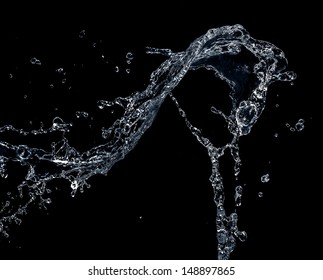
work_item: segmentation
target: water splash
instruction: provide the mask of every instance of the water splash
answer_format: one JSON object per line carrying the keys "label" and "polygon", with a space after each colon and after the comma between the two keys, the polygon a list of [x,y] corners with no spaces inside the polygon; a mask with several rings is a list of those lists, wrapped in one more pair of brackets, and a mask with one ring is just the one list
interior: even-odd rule
{"label": "water splash", "polygon": [[[225,190],[220,169],[220,159],[228,150],[234,162],[234,173],[237,179],[240,173],[241,161],[239,154],[239,138],[249,133],[264,109],[268,87],[272,83],[278,81],[292,81],[297,77],[293,72],[285,71],[287,61],[282,51],[270,43],[252,38],[241,25],[233,25],[208,30],[205,34],[193,41],[185,51],[175,53],[168,49],[147,48],[147,54],[165,55],[165,61],[151,74],[149,84],[143,91],[135,92],[126,97],[118,97],[113,100],[98,100],[97,105],[100,110],[111,108],[118,109],[119,117],[108,127],[101,127],[103,143],[82,152],[71,146],[67,137],[73,124],[65,121],[59,116],[55,117],[51,126],[32,130],[26,130],[7,125],[0,127],[0,133],[18,134],[23,137],[30,135],[53,135],[53,139],[59,135],[59,139],[52,142],[50,149],[42,149],[20,144],[13,144],[0,140],[0,173],[3,178],[7,178],[7,170],[10,163],[20,164],[26,171],[23,179],[17,186],[18,195],[9,194],[0,205],[0,233],[7,238],[11,222],[19,224],[30,206],[37,204],[43,207],[52,202],[49,197],[51,193],[48,183],[56,179],[65,179],[70,183],[71,195],[74,196],[89,186],[88,179],[100,173],[106,175],[115,163],[123,159],[136,145],[141,137],[152,124],[164,100],[169,97],[174,103],[184,123],[195,138],[207,151],[212,169],[209,179],[214,192],[214,200],[216,208],[216,222],[219,259],[228,259],[236,246],[236,240],[244,241],[247,237],[247,232],[238,230],[238,215],[236,210],[229,214],[224,206]],[[202,68],[207,69],[229,85],[231,91],[229,95],[232,103],[231,111],[226,114],[214,106],[210,107],[211,112],[222,117],[232,138],[225,145],[217,146],[197,127],[189,119],[175,96],[172,92],[188,71],[194,71]],[[242,187],[237,185],[235,196],[236,207],[241,206]],[[87,112],[77,111],[77,118],[87,118]],[[79,33],[80,38],[85,37],[85,30]],[[129,53],[126,58],[131,62],[133,56]],[[118,73],[119,67],[114,70]]]}

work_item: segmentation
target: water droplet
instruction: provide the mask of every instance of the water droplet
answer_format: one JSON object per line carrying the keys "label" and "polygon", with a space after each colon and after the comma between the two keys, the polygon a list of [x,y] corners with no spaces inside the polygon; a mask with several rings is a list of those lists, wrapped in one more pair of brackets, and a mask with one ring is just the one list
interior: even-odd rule
{"label": "water droplet", "polygon": [[17,225],[20,225],[22,222],[22,220],[16,217],[15,216],[14,221]]}
{"label": "water droplet", "polygon": [[36,65],[41,65],[41,61],[35,57],[34,57],[30,59],[31,64]]}
{"label": "water droplet", "polygon": [[127,60],[132,60],[134,57],[132,52],[127,52],[126,57]]}
{"label": "water droplet", "polygon": [[304,121],[305,123],[304,119],[299,119],[297,123],[295,125],[295,129],[298,131],[302,131],[303,130],[305,126],[304,125]]}
{"label": "water droplet", "polygon": [[83,111],[76,111],[76,117],[79,118],[88,118],[89,114],[87,112]]}
{"label": "water droplet", "polygon": [[234,198],[235,200],[235,204],[237,207],[241,206],[241,201],[242,193],[243,189],[242,186],[238,185],[235,189],[235,194]]}
{"label": "water droplet", "polygon": [[79,186],[78,182],[75,180],[73,182],[72,180],[70,187],[74,190],[76,190]]}
{"label": "water droplet", "polygon": [[269,174],[268,173],[262,176],[261,177],[261,181],[262,183],[266,183],[269,182],[270,178]]}
{"label": "water droplet", "polygon": [[81,30],[79,34],[79,38],[84,38],[86,34],[85,30]]}
{"label": "water droplet", "polygon": [[109,107],[113,105],[114,105],[114,103],[110,101],[102,100],[98,100],[97,103],[97,105],[99,109],[103,109],[105,107]]}
{"label": "water droplet", "polygon": [[247,238],[247,233],[244,231],[237,231],[235,234],[241,242],[245,242]]}

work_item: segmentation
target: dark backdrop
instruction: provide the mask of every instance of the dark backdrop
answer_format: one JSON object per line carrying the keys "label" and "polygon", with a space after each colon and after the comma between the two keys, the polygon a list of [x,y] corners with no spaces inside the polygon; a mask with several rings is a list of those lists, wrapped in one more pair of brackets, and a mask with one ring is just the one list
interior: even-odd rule
{"label": "dark backdrop", "polygon": [[[320,142],[318,119],[319,91],[320,82],[315,73],[321,56],[315,43],[318,39],[314,7],[290,7],[284,11],[280,6],[218,5],[181,6],[180,10],[164,3],[153,6],[137,6],[105,7],[93,4],[69,8],[62,6],[43,8],[8,8],[8,17],[2,22],[2,62],[1,125],[8,123],[24,126],[31,118],[35,123],[51,121],[56,114],[72,120],[77,109],[92,112],[98,99],[107,99],[145,88],[151,72],[163,62],[163,57],[149,56],[144,53],[146,46],[171,49],[175,51],[185,50],[190,43],[209,29],[238,23],[243,25],[253,37],[273,43],[284,51],[289,61],[289,69],[295,71],[298,77],[294,84],[278,83],[269,88],[266,108],[250,134],[241,138],[240,150],[242,161],[241,181],[245,184],[242,205],[239,210],[239,226],[249,234],[245,243],[238,242],[237,247],[232,255],[232,259],[322,259],[322,242],[320,236],[321,211]],[[210,165],[205,149],[191,136],[172,103],[168,98],[163,105],[154,123],[126,159],[116,164],[107,176],[97,176],[90,179],[91,188],[73,198],[69,194],[70,189],[66,182],[55,182],[59,189],[47,211],[33,209],[23,220],[22,226],[13,227],[10,239],[0,241],[0,259],[213,259],[217,257],[216,246],[215,209],[211,187],[209,183]],[[174,92],[180,96],[187,94],[187,100],[193,105],[194,114],[204,116],[210,102],[220,102],[217,91],[227,90],[223,84],[202,72],[187,76]],[[96,138],[81,127],[71,137],[72,143],[80,149],[87,149]],[[227,200],[232,200],[231,170],[230,162],[225,162],[223,167],[224,177],[228,193]],[[299,132],[290,132],[285,123],[293,125],[302,117],[305,121],[305,129]],[[125,56],[128,51],[135,53],[130,75],[125,73],[127,66]],[[66,84],[60,84],[63,78],[53,71],[60,67],[67,71]],[[224,128],[214,126],[207,120],[207,128],[220,136]],[[29,61],[34,56],[43,63],[39,68],[31,67]],[[270,173],[270,181],[265,184],[259,180],[264,173]],[[15,186],[9,178],[1,181],[7,189]],[[85,30],[85,37],[79,38],[81,30]],[[120,73],[114,73],[115,66],[120,67]],[[257,197],[260,190],[265,195],[261,198]],[[102,116],[98,114],[98,127]],[[50,90],[49,83],[56,85]],[[11,72],[15,77],[9,78]]]}

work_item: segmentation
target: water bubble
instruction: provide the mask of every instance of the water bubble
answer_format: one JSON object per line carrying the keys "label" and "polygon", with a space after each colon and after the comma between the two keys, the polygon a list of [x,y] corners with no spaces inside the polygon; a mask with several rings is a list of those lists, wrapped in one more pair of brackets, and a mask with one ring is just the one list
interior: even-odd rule
{"label": "water bubble", "polygon": [[52,90],[54,88],[54,84],[50,84],[49,86]]}
{"label": "water bubble", "polygon": [[278,138],[279,134],[278,133],[274,133],[274,137],[277,138]]}
{"label": "water bubble", "polygon": [[126,70],[127,75],[128,74],[130,73],[130,69],[128,67]]}
{"label": "water bubble", "polygon": [[117,74],[119,71],[119,67],[117,66],[115,66],[114,70]]}
{"label": "water bubble", "polygon": [[9,73],[9,78],[12,79],[13,78],[13,74]]}
{"label": "water bubble", "polygon": [[263,197],[263,192],[258,192],[258,197],[261,198]]}
{"label": "water bubble", "polygon": [[60,69],[59,67],[56,71],[61,74],[64,72],[64,69],[60,67]]}
{"label": "water bubble", "polygon": [[261,182],[264,183],[268,183],[270,179],[270,177],[268,173],[262,176],[261,177]]}

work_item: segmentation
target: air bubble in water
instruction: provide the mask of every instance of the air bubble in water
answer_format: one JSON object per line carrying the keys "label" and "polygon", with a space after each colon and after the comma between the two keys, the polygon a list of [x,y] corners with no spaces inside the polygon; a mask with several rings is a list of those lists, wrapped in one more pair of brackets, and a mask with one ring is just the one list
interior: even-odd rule
{"label": "air bubble in water", "polygon": [[258,192],[258,197],[261,198],[263,197],[263,192]]}
{"label": "air bubble in water", "polygon": [[119,67],[117,66],[115,66],[114,70],[117,74],[119,71]]}

